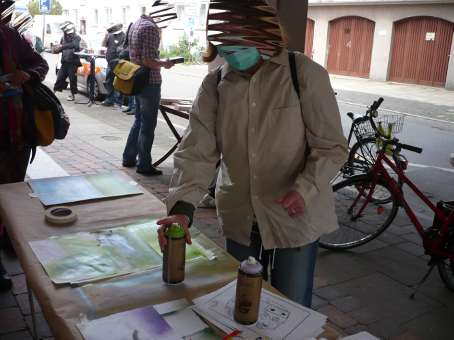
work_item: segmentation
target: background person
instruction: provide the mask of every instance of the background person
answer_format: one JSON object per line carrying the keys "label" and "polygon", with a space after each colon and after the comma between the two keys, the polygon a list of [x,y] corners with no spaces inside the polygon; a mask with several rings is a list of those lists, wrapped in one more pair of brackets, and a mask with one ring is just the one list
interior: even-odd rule
{"label": "background person", "polygon": [[193,105],[187,130],[174,157],[174,172],[166,202],[169,216],[159,221],[159,239],[162,247],[165,243],[164,231],[174,221],[187,229],[187,243],[191,243],[189,228],[194,210],[207,190],[216,170],[216,163],[221,160],[216,189],[216,204],[219,221],[226,239],[226,250],[240,261],[252,256],[259,259],[264,267],[265,280],[271,274],[270,283],[289,298],[305,306],[311,306],[313,282],[318,240],[322,234],[334,231],[337,227],[332,188],[330,182],[347,158],[347,147],[341,125],[340,114],[327,72],[324,68],[302,54],[295,52],[295,83],[292,78],[291,57],[277,26],[269,27],[276,19],[272,9],[264,3],[260,6],[248,4],[249,0],[243,0],[248,12],[240,11],[241,5],[226,0],[224,6],[232,6],[224,15],[224,23],[217,22],[214,36],[210,34],[207,39],[218,46],[211,45],[205,59],[212,62],[219,53],[226,60],[226,64],[205,76]]}
{"label": "background person", "polygon": [[126,34],[122,30],[124,25],[120,24],[111,24],[107,29],[107,33],[102,43],[102,46],[107,48],[106,54],[106,58],[108,65],[105,84],[108,92],[106,99],[102,103],[103,106],[112,106],[115,104],[121,105],[121,98],[120,94],[114,89],[113,85],[114,77],[113,70],[117,63],[119,59],[119,55],[122,49],[125,42]]}
{"label": "background person", "polygon": [[[1,0],[0,5],[1,20],[0,25],[0,184],[19,182],[24,180],[31,150],[29,140],[31,132],[31,126],[28,119],[29,115],[24,110],[22,100],[22,85],[30,81],[43,81],[48,71],[47,62],[33,50],[29,43],[22,38],[17,31],[9,27],[12,11],[14,7],[14,1],[7,1]],[[0,291],[11,288],[11,281],[7,275],[0,261]],[[2,224],[0,215],[0,237],[5,233]]]}
{"label": "background person", "polygon": [[150,70],[149,82],[144,88],[136,97],[136,103],[135,120],[131,128],[123,154],[123,161],[122,163],[124,167],[132,167],[137,166],[137,173],[147,176],[162,175],[161,171],[152,166],[152,162],[151,151],[154,139],[154,134],[157,123],[157,118],[161,95],[161,85],[162,81],[160,68],[171,68],[174,64],[168,61],[161,61],[159,58],[160,36],[160,30],[152,14],[159,12],[159,15],[163,15],[162,9],[172,10],[174,6],[165,4],[162,7],[160,1],[155,1],[153,5],[154,11],[148,15],[143,15],[130,27],[128,38],[130,60],[134,63],[146,67]]}
{"label": "background person", "polygon": [[71,94],[67,98],[68,101],[75,101],[75,96],[78,92],[77,85],[77,68],[81,66],[80,57],[74,53],[81,51],[81,38],[76,33],[74,24],[70,22],[66,22],[60,26],[64,34],[61,40],[60,45],[54,46],[53,51],[55,53],[62,53],[61,60],[61,66],[58,72],[56,81],[54,87],[54,91],[61,92],[67,87],[67,83],[66,79],[69,77]]}

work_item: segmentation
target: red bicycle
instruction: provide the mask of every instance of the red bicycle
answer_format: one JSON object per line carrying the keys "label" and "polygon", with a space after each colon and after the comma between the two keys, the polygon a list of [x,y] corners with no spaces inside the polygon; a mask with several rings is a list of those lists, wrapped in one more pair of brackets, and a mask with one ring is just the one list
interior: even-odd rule
{"label": "red bicycle", "polygon": [[[332,189],[335,193],[336,210],[340,228],[331,234],[321,236],[320,245],[325,248],[335,250],[350,249],[364,244],[371,241],[385,231],[392,223],[397,214],[399,208],[402,206],[422,239],[425,253],[430,256],[428,271],[416,287],[413,297],[418,288],[427,278],[436,266],[443,281],[450,290],[454,291],[454,202],[438,202],[435,206],[405,174],[408,163],[407,159],[401,154],[402,149],[421,154],[422,148],[400,143],[397,138],[387,139],[376,126],[371,117],[370,122],[376,132],[377,142],[379,146],[376,158],[368,173],[349,177],[334,184]],[[434,223],[430,226],[424,227],[405,199],[403,188],[406,184],[434,213]]]}

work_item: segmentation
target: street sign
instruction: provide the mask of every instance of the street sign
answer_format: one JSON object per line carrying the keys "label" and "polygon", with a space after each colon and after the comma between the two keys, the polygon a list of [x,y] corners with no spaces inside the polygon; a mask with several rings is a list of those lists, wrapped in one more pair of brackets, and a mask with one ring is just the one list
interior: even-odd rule
{"label": "street sign", "polygon": [[52,0],[39,0],[39,9],[41,13],[46,14],[50,13],[52,8]]}

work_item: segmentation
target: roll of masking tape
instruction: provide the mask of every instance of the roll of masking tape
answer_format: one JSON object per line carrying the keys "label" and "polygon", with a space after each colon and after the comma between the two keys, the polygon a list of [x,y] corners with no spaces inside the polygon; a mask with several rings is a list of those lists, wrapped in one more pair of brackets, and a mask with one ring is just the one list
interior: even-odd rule
{"label": "roll of masking tape", "polygon": [[59,207],[54,207],[50,208],[45,211],[45,218],[48,223],[55,225],[65,225],[73,223],[77,220],[77,216],[75,212],[71,209],[69,207],[61,206],[57,206]]}

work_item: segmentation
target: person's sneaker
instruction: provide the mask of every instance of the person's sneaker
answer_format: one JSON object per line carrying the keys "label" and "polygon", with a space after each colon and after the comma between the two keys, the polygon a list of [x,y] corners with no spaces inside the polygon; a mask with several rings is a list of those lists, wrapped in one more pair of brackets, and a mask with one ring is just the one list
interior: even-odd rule
{"label": "person's sneaker", "polygon": [[162,171],[155,168],[156,167],[151,167],[150,169],[144,170],[137,169],[136,172],[139,174],[146,176],[157,176],[162,175]]}
{"label": "person's sneaker", "polygon": [[104,100],[101,104],[102,106],[109,107],[113,106],[115,104],[111,101],[106,99],[107,100]]}
{"label": "person's sneaker", "polygon": [[123,161],[122,164],[122,166],[127,168],[131,168],[136,166],[136,162],[127,162]]}
{"label": "person's sneaker", "polygon": [[7,291],[11,289],[12,285],[12,281],[9,276],[4,269],[0,261],[0,291]]}
{"label": "person's sneaker", "polygon": [[75,100],[75,96],[72,94],[67,97],[67,101],[74,101]]}
{"label": "person's sneaker", "polygon": [[200,202],[199,205],[199,207],[204,208],[209,208],[211,209],[216,208],[215,198],[210,195],[211,194],[206,194]]}

